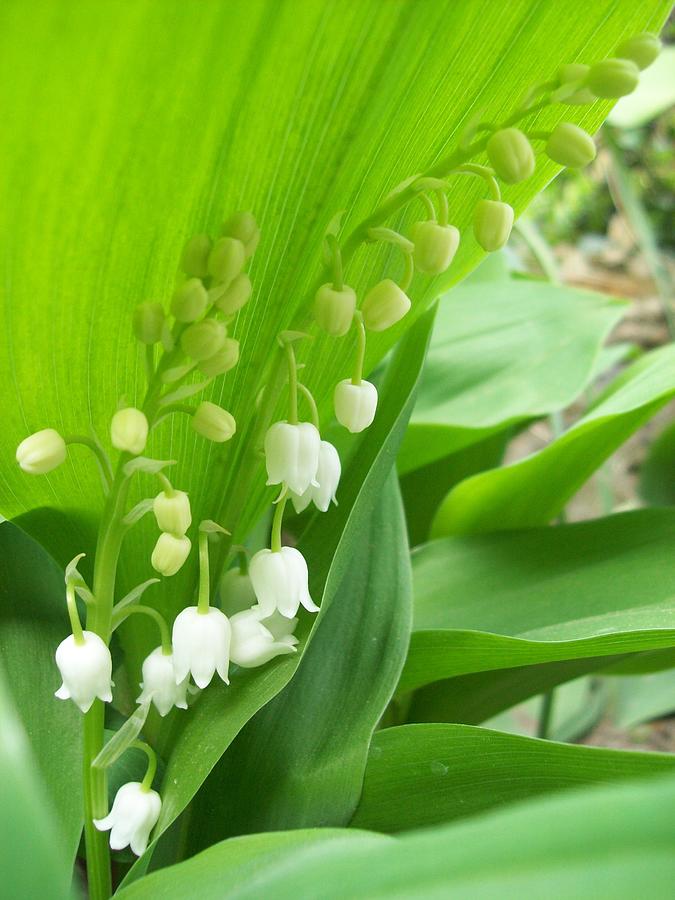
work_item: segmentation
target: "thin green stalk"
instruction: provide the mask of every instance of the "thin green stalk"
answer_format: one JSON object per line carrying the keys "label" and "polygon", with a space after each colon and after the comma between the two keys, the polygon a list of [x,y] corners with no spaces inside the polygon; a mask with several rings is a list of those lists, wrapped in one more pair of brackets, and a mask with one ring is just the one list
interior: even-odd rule
{"label": "thin green stalk", "polygon": [[200,531],[199,536],[199,590],[197,607],[199,614],[208,614],[210,606],[210,590],[209,567],[208,535],[205,531]]}
{"label": "thin green stalk", "polygon": [[289,398],[289,407],[288,422],[293,425],[298,424],[298,389],[297,366],[293,345],[291,341],[286,341],[285,346],[288,368]]}
{"label": "thin green stalk", "polygon": [[81,645],[84,643],[83,631],[78,612],[76,602],[75,589],[73,583],[67,583],[66,588],[66,594],[67,608],[73,636],[76,644]]}
{"label": "thin green stalk", "polygon": [[548,739],[549,735],[552,718],[554,699],[554,688],[542,695],[542,703],[538,721],[537,736],[542,739]]}
{"label": "thin green stalk", "polygon": [[271,550],[278,553],[282,548],[282,540],[281,536],[284,511],[288,499],[285,492],[277,502],[273,519],[271,533]]}
{"label": "thin green stalk", "polygon": [[302,383],[298,382],[297,388],[303,395],[307,401],[310,408],[310,414],[312,422],[317,429],[320,430],[320,423],[317,405],[311,391]]}
{"label": "thin green stalk", "polygon": [[132,605],[121,610],[114,617],[113,630],[117,628],[127,617],[133,614],[142,614],[153,619],[157,626],[160,633],[162,652],[166,655],[171,655],[172,651],[172,647],[170,633],[166,621],[159,611],[151,607],[144,605]]}
{"label": "thin green stalk", "polygon": [[146,742],[139,740],[135,740],[130,746],[142,750],[146,755],[148,759],[148,766],[141,785],[142,790],[146,792],[150,790],[157,770],[157,757],[154,751]]}
{"label": "thin green stalk", "polygon": [[113,475],[112,468],[109,457],[105,451],[97,441],[85,435],[74,434],[64,437],[65,444],[79,444],[85,446],[95,454],[107,491],[111,489],[113,480]]}
{"label": "thin green stalk", "polygon": [[357,330],[357,345],[353,373],[351,381],[352,385],[360,385],[362,380],[366,348],[366,332],[361,312],[357,310],[354,315],[354,320]]}
{"label": "thin green stalk", "polygon": [[340,245],[335,235],[329,234],[326,239],[332,255],[333,281],[333,287],[335,291],[343,291],[344,282],[342,258]]}

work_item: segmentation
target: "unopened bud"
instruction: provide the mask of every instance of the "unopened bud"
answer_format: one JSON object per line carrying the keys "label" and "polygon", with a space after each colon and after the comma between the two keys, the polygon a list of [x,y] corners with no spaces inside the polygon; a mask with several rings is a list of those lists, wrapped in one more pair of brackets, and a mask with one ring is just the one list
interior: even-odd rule
{"label": "unopened bud", "polygon": [[212,246],[212,242],[208,235],[200,234],[192,237],[187,241],[184,247],[181,258],[181,270],[189,277],[205,278],[208,274],[208,258]]}
{"label": "unopened bud", "polygon": [[411,237],[414,243],[414,251],[413,255],[415,266],[420,272],[436,275],[446,271],[453,259],[459,245],[460,235],[458,229],[453,226],[443,226],[431,221],[422,221],[414,224],[411,230]]}
{"label": "unopened bud", "polygon": [[409,310],[411,305],[410,299],[392,279],[385,279],[373,287],[366,296],[362,304],[363,321],[366,328],[372,331],[382,331],[395,324],[403,318]]}
{"label": "unopened bud", "polygon": [[482,248],[488,252],[493,252],[503,247],[509,239],[514,219],[514,212],[511,206],[503,202],[483,199],[478,202],[475,209],[473,225],[475,237]]}
{"label": "unopened bud", "polygon": [[240,273],[222,293],[217,296],[215,303],[217,308],[227,315],[232,315],[245,305],[251,296],[252,290],[252,285],[249,276],[245,273]]}
{"label": "unopened bud", "polygon": [[176,319],[181,322],[192,322],[201,317],[207,308],[208,302],[207,291],[199,278],[190,278],[181,285],[174,293],[171,303],[171,310]]}
{"label": "unopened bud", "polygon": [[186,535],[174,535],[170,533],[162,533],[156,543],[151,556],[151,564],[154,570],[167,577],[172,576],[178,572],[188,558],[191,548],[191,541]]}
{"label": "unopened bud", "polygon": [[192,426],[197,433],[211,441],[221,443],[231,440],[236,431],[236,423],[234,417],[226,410],[209,401],[202,401],[191,418]]}
{"label": "unopened bud", "polygon": [[637,86],[639,79],[639,68],[632,60],[609,58],[594,64],[589,71],[587,78],[587,85],[597,97],[611,99],[618,98],[631,93]]}
{"label": "unopened bud", "polygon": [[359,433],[372,424],[376,413],[378,398],[377,390],[374,385],[366,381],[362,381],[356,385],[347,379],[336,384],[334,395],[334,407],[337,421],[352,433]]}
{"label": "unopened bud", "polygon": [[553,160],[561,165],[573,168],[580,168],[587,165],[595,159],[596,152],[595,144],[591,136],[581,128],[572,123],[561,121],[550,135],[546,145],[546,153]]}
{"label": "unopened bud", "polygon": [[596,98],[594,94],[585,86],[581,86],[585,81],[590,71],[590,66],[575,63],[561,66],[558,72],[558,77],[561,87],[578,81],[580,86],[573,93],[566,96],[562,102],[569,105],[585,105],[594,102]]}
{"label": "unopened bud", "polygon": [[241,271],[245,262],[245,246],[240,240],[230,237],[222,237],[215,243],[209,255],[208,262],[208,273],[219,283],[229,284]]}
{"label": "unopened bud", "polygon": [[239,359],[239,342],[231,338],[225,338],[222,348],[212,356],[200,362],[198,368],[206,377],[216,377],[226,373],[236,366]]}
{"label": "unopened bud", "polygon": [[189,498],[187,493],[177,490],[170,494],[165,491],[160,492],[155,498],[153,504],[153,511],[160,531],[169,532],[178,536],[186,533],[192,521],[191,511]]}
{"label": "unopened bud", "polygon": [[627,39],[621,43],[617,49],[616,53],[619,58],[630,60],[636,64],[640,70],[647,68],[657,57],[661,50],[661,42],[657,36],[648,32],[644,32]]}
{"label": "unopened bud", "polygon": [[135,408],[124,408],[115,413],[111,422],[111,439],[113,446],[117,449],[137,455],[143,452],[147,441],[149,425],[147,419],[143,412]]}
{"label": "unopened bud", "polygon": [[208,359],[222,349],[227,335],[227,330],[222,323],[212,318],[208,318],[188,326],[181,336],[181,347],[183,351],[189,358],[199,361]]}
{"label": "unopened bud", "polygon": [[65,461],[67,453],[65,441],[56,430],[49,428],[38,431],[24,439],[18,446],[16,452],[16,459],[22,470],[30,474],[44,474],[54,469]]}
{"label": "unopened bud", "polygon": [[321,286],[316,293],[314,303],[314,315],[318,325],[329,334],[335,336],[341,336],[347,333],[351,325],[356,307],[356,294],[351,287],[344,285],[341,290],[336,290],[332,284],[328,283]]}
{"label": "unopened bud", "polygon": [[490,138],[487,144],[487,154],[491,165],[497,174],[504,182],[512,184],[524,181],[532,175],[535,169],[535,156],[531,145],[525,134],[517,128],[510,127],[496,131]]}
{"label": "unopened bud", "polygon": [[235,238],[242,242],[245,248],[245,253],[247,258],[251,257],[256,250],[260,237],[260,232],[255,218],[252,213],[245,211],[234,213],[223,225],[222,230],[222,235]]}
{"label": "unopened bud", "polygon": [[134,332],[138,340],[144,344],[151,345],[161,341],[165,320],[165,313],[161,304],[154,302],[147,302],[137,306],[134,312],[133,322]]}

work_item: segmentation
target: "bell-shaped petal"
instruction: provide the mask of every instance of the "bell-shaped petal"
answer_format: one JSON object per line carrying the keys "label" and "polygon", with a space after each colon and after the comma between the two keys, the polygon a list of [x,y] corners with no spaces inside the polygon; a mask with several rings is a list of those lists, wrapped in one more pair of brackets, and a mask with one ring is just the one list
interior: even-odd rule
{"label": "bell-shaped petal", "polygon": [[167,577],[172,576],[178,572],[188,558],[191,548],[191,542],[188,536],[164,532],[159,537],[155,545],[151,558],[151,564],[156,571]]}
{"label": "bell-shaped petal", "polygon": [[187,709],[186,694],[189,677],[187,676],[177,684],[176,679],[173,653],[165,654],[162,647],[158,647],[145,658],[142,667],[141,693],[138,698],[137,703],[152,701],[162,717],[166,716],[174,706],[183,709]]}
{"label": "bell-shaped petal", "polygon": [[336,384],[334,395],[334,402],[335,414],[338,422],[352,433],[359,433],[372,424],[376,413],[378,398],[377,390],[373,384],[363,380],[358,384],[354,384],[348,378]]}
{"label": "bell-shaped petal", "polygon": [[160,796],[156,791],[144,788],[140,782],[130,782],[121,786],[117,792],[110,812],[104,819],[94,819],[94,826],[101,831],[110,830],[110,845],[113,850],[120,850],[129,845],[134,854],[141,856],[146,850],[150,834],[159,817],[162,805]]}
{"label": "bell-shaped petal", "polygon": [[266,432],[264,447],[268,477],[267,484],[286,484],[291,491],[301,495],[315,481],[319,462],[320,435],[315,426],[307,422],[302,422],[294,425],[286,422],[276,422]]}
{"label": "bell-shaped petal", "polygon": [[340,459],[337,449],[330,443],[326,441],[321,441],[319,452],[319,463],[316,476],[317,484],[309,486],[303,494],[299,495],[291,493],[291,497],[295,510],[299,515],[312,501],[321,512],[326,512],[331,502],[337,503],[335,496],[341,474],[341,466]]}
{"label": "bell-shaped petal", "polygon": [[[276,656],[295,652],[295,645],[299,642],[292,632],[292,628],[287,627],[277,638],[261,621],[261,611],[258,606],[235,614],[230,621],[232,630],[231,653],[231,661],[244,668],[256,667],[264,664]],[[278,617],[287,623],[297,623],[297,619],[289,620],[276,613]]]}
{"label": "bell-shaped petal", "polygon": [[228,618],[218,609],[210,607],[206,613],[201,613],[196,606],[184,608],[174,621],[172,636],[175,677],[177,684],[181,683],[190,673],[199,688],[205,688],[211,681],[216,671],[224,682],[229,684],[228,672],[231,634],[231,630]]}
{"label": "bell-shaped petal", "polygon": [[300,605],[312,613],[319,610],[313,602],[308,590],[308,571],[305,559],[297,549],[290,547],[282,547],[280,551],[262,550],[255,554],[250,563],[249,573],[261,612],[261,619],[270,616],[277,610],[285,617],[290,618],[294,617]]}
{"label": "bell-shaped petal", "polygon": [[111,679],[112,663],[110,652],[106,644],[97,634],[84,630],[83,635],[83,643],[77,643],[74,636],[70,635],[60,643],[56,651],[55,657],[63,682],[55,694],[59,699],[71,699],[84,713],[88,711],[97,697],[106,702],[112,701],[112,683]]}

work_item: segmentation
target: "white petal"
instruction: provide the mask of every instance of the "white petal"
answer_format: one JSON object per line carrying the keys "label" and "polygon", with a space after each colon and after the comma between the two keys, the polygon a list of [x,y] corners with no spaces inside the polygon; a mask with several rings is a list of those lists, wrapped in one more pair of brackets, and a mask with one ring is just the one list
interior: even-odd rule
{"label": "white petal", "polygon": [[281,554],[265,548],[254,555],[249,564],[249,573],[258,603],[264,615],[271,615],[278,606],[278,599],[287,591],[287,583],[286,568]]}
{"label": "white petal", "polygon": [[265,437],[264,444],[265,459],[268,474],[267,485],[278,484],[288,481],[289,473],[292,479],[297,466],[299,435],[297,427],[286,422],[278,422],[269,427]]}

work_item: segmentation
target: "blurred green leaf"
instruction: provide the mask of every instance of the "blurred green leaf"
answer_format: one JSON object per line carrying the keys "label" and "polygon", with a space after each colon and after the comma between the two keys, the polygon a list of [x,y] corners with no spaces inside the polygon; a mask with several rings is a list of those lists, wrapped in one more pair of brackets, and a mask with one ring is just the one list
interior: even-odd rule
{"label": "blurred green leaf", "polygon": [[400,454],[399,472],[406,472],[482,440],[509,425],[567,407],[585,388],[591,379],[603,341],[626,310],[625,304],[604,295],[546,282],[512,278],[461,285],[442,299],[416,407]]}
{"label": "blurred green leaf", "polygon": [[72,862],[78,847],[82,825],[81,751],[82,740],[82,715],[73,703],[60,701],[53,696],[61,682],[54,658],[56,647],[70,632],[66,611],[64,574],[38,544],[11,523],[5,522],[0,525],[0,658],[7,677],[7,684],[27,735],[46,791],[60,824],[62,838]]}
{"label": "blurred green leaf", "polygon": [[[220,864],[219,854],[236,854],[235,841],[225,842],[186,862],[153,875],[120,896],[127,900],[150,897],[156,900],[175,897],[174,886],[179,883],[189,896],[209,900],[257,900],[262,896],[282,900],[318,896],[325,900],[342,900],[346,897],[381,898],[470,898],[476,900],[520,900],[524,897],[544,897],[560,900],[592,897],[610,897],[614,900],[634,900],[635,896],[668,897],[675,869],[672,851],[675,778],[668,776],[622,785],[603,786],[563,796],[540,798],[463,822],[406,834],[394,842],[361,834],[348,844],[339,839],[309,846],[289,847],[281,864],[260,868],[250,880],[228,885],[228,870],[237,875],[237,859],[227,867]],[[237,839],[253,853],[256,843],[271,839],[269,835]]]}
{"label": "blurred green leaf", "polygon": [[675,570],[667,564],[675,535],[675,510],[645,510],[622,514],[595,521],[518,532],[438,540],[421,547],[413,554],[414,622],[411,644],[400,687],[402,691],[460,674],[557,661],[650,650],[675,645],[675,611],[671,603],[675,590]]}
{"label": "blurred green leaf", "polygon": [[473,533],[544,525],[555,517],[574,493],[613,451],[643,424],[675,394],[675,346],[669,345],[645,355],[618,377],[585,416],[549,446],[519,462],[469,478],[454,488],[445,499],[432,525],[432,536]]}
{"label": "blurred green leaf", "polygon": [[661,672],[634,676],[614,678],[610,682],[613,693],[611,712],[612,721],[620,728],[630,728],[645,722],[672,714],[675,710],[675,668]]}
{"label": "blurred green leaf", "polygon": [[642,497],[650,506],[662,506],[675,505],[675,421],[665,428],[653,442],[649,448],[648,454],[640,469],[640,477],[639,490]]}
{"label": "blurred green leaf", "polygon": [[[28,737],[14,708],[10,693],[5,683],[4,672],[0,671],[0,794],[0,863],[2,874],[2,895],[13,900],[31,900],[37,898],[64,900],[73,896],[70,889],[72,877],[72,855],[67,852],[63,831],[53,810],[50,796],[46,792],[34,761]],[[76,789],[74,783],[67,786]]]}
{"label": "blurred green leaf", "polygon": [[[289,682],[314,635],[325,634],[319,641],[333,639],[333,631],[323,623],[345,577],[350,573],[355,552],[362,538],[374,506],[392,469],[414,400],[414,394],[431,332],[434,310],[430,310],[407,334],[395,352],[381,387],[379,414],[374,424],[362,437],[359,448],[341,481],[340,504],[325,514],[316,516],[300,544],[308,560],[312,595],[322,608],[317,618],[302,614],[296,633],[300,639],[298,654],[279,657],[258,670],[241,670],[232,675],[230,687],[212,684],[186,716],[173,719],[181,730],[159,749],[168,760],[161,790],[163,804],[153,843],[129,875],[130,881],[146,870],[156,840],[186,807],[241,728]],[[387,677],[395,677],[401,662],[392,660],[392,670]],[[384,704],[387,700],[379,699],[373,705]],[[383,698],[389,688],[382,687]],[[362,720],[356,729],[365,727]]]}
{"label": "blurred green leaf", "polygon": [[[272,496],[264,484],[251,414],[255,398],[277,364],[276,334],[285,329],[307,330],[325,226],[344,208],[346,231],[364,219],[395,185],[452,151],[477,111],[486,122],[509,115],[532,83],[552,78],[560,63],[605,57],[623,36],[660,25],[670,9],[667,0],[601,0],[578,15],[566,7],[522,0],[496,5],[488,0],[459,4],[451,0],[341,0],[328,4],[315,0],[185,3],[180,0],[34,5],[12,0],[4,5],[0,35],[0,101],[4,125],[0,139],[0,230],[4,255],[3,330],[0,375],[6,392],[0,455],[7,461],[28,432],[50,425],[67,434],[95,430],[106,443],[110,419],[121,396],[138,404],[145,388],[142,356],[131,338],[131,313],[137,302],[168,297],[183,242],[190,233],[217,230],[223,215],[239,208],[252,209],[261,223],[262,239],[251,268],[254,294],[233,329],[241,345],[241,364],[206,395],[230,409],[240,426],[236,437],[223,448],[204,441],[178,416],[160,426],[146,451],[152,458],[177,459],[175,485],[190,488],[194,522],[214,518],[242,541]],[[101,504],[99,473],[84,448],[73,448],[69,463],[45,477],[30,478],[13,466],[4,466],[0,478],[0,511],[11,517],[33,508],[62,507],[72,520],[70,529],[55,530],[46,515],[31,524],[38,539],[50,540],[59,563],[90,547],[81,538]],[[401,325],[369,339],[368,371],[442,291],[465,276],[484,257],[469,229],[473,210],[485,187],[477,180],[457,176],[451,195],[452,220],[464,234],[448,277],[413,283],[413,311]],[[353,350],[350,337],[338,342],[318,335],[298,350],[307,383],[327,413],[334,383],[345,376]],[[122,593],[147,578],[155,528],[144,520],[125,551],[119,588]],[[556,107],[533,117],[533,128],[549,128],[565,117],[595,132],[612,105],[604,100],[590,107]],[[193,559],[178,575],[156,587],[156,605],[171,619],[193,591],[196,567]],[[382,275],[390,253],[369,247],[354,258],[346,275],[359,294]],[[505,189],[505,198],[519,213],[559,169],[539,152],[537,170],[528,182]],[[132,673],[155,644],[151,626],[137,621],[119,631]],[[404,227],[422,212],[419,205],[389,224]]]}
{"label": "blurred green leaf", "polygon": [[392,833],[440,824],[539,795],[590,784],[623,780],[675,771],[675,755],[628,752],[562,744],[465,725],[426,724],[400,726],[376,732],[370,749],[361,799],[351,824],[357,828]]}

